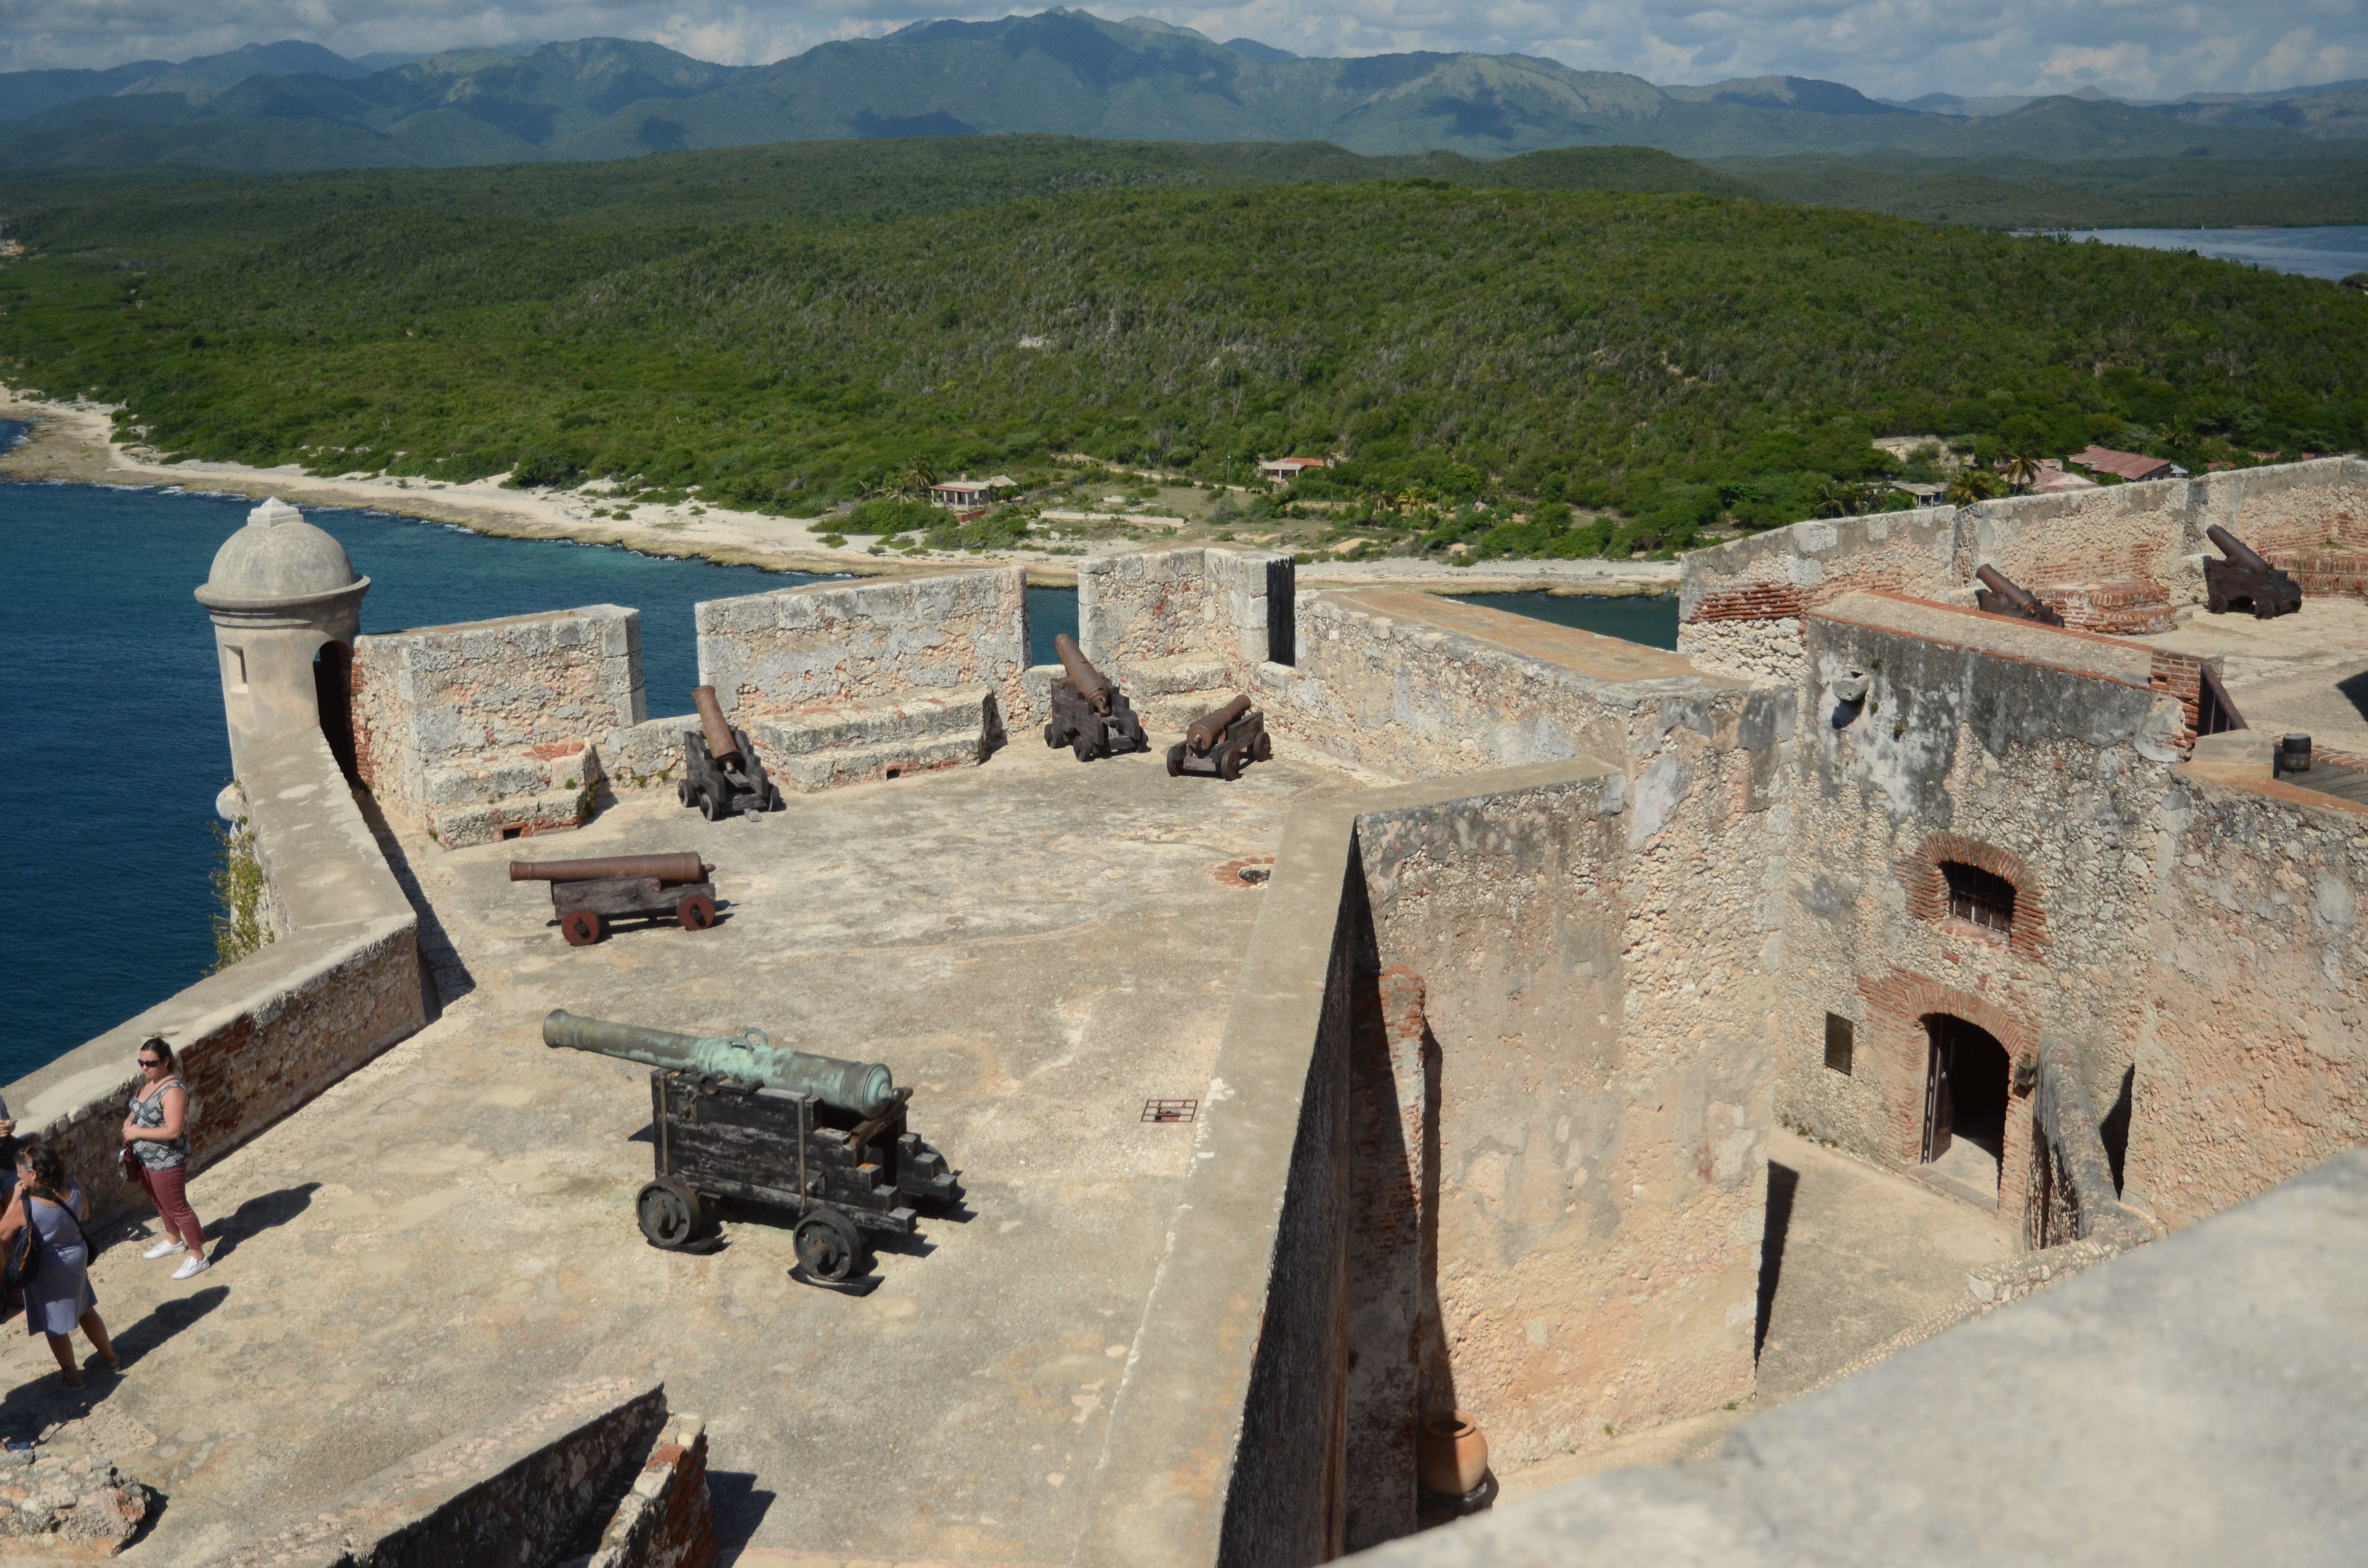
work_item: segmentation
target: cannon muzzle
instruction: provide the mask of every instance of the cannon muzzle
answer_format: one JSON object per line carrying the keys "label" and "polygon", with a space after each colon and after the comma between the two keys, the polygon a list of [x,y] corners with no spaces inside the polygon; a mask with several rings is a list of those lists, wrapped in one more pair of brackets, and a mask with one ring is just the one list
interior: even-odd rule
{"label": "cannon muzzle", "polygon": [[1985,564],[1977,570],[1976,576],[1983,585],[2008,601],[2018,610],[2026,612],[2037,603],[2032,596],[1992,567]]}
{"label": "cannon muzzle", "polygon": [[2274,571],[2269,562],[2224,528],[2213,524],[2206,528],[2207,537],[2233,563],[2259,572]]}
{"label": "cannon muzzle", "polygon": [[1219,709],[1208,712],[1193,722],[1186,731],[1186,741],[1193,756],[1204,756],[1222,740],[1228,729],[1249,710],[1253,701],[1247,694],[1241,694]]}
{"label": "cannon muzzle", "polygon": [[1054,639],[1055,651],[1077,693],[1092,705],[1097,713],[1107,716],[1110,708],[1109,685],[1105,677],[1087,661],[1076,641],[1066,633],[1058,633]]}
{"label": "cannon muzzle", "polygon": [[812,1096],[836,1109],[867,1119],[882,1115],[895,1099],[893,1077],[886,1064],[842,1061],[771,1046],[762,1031],[752,1028],[731,1039],[689,1036],[634,1025],[581,1017],[555,1008],[543,1021],[545,1045],[568,1048],[668,1069],[721,1076]]}
{"label": "cannon muzzle", "polygon": [[586,881],[619,878],[656,878],[664,887],[700,883],[714,868],[702,862],[698,853],[684,853],[537,861],[512,861],[508,869],[511,881],[538,881],[554,882]]}
{"label": "cannon muzzle", "polygon": [[718,764],[737,763],[740,759],[740,748],[712,685],[700,685],[693,689],[692,697],[710,756]]}

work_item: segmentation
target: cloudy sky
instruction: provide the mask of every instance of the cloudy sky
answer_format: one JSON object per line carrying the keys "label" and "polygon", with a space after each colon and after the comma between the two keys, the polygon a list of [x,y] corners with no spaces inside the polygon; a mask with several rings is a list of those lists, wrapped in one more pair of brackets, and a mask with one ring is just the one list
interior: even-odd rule
{"label": "cloudy sky", "polygon": [[[1623,70],[1666,84],[1785,73],[1840,80],[1884,97],[2063,92],[2093,85],[2118,96],[2165,98],[2197,91],[2254,91],[2368,76],[2368,0],[1254,0],[1229,8],[1088,6],[1108,17],[1144,14],[1224,40],[1246,35],[1306,54],[1361,54],[1420,49],[1535,53],[1583,69]],[[283,38],[312,40],[347,55],[605,35],[650,40],[705,59],[738,63],[767,62],[833,38],[879,34],[926,16],[999,17],[1008,6],[934,8],[913,0],[787,0],[769,6],[712,0],[516,0],[489,8],[469,0],[0,0],[0,69],[179,59]]]}

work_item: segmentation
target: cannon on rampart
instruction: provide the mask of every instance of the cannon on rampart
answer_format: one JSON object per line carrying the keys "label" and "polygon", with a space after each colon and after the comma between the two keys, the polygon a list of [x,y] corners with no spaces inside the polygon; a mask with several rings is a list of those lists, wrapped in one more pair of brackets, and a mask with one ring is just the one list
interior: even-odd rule
{"label": "cannon on rampart", "polygon": [[2221,561],[2206,557],[2203,562],[2208,613],[2222,614],[2240,609],[2248,610],[2258,619],[2269,619],[2299,610],[2303,597],[2299,584],[2222,527],[2214,524],[2206,528],[2206,536],[2226,557]]}
{"label": "cannon on rampart", "polygon": [[1146,751],[1149,744],[1139,720],[1123,692],[1086,658],[1076,641],[1064,632],[1054,638],[1054,648],[1066,675],[1051,685],[1051,717],[1043,729],[1047,747],[1069,746],[1081,763],[1122,753]]}
{"label": "cannon on rampart", "polygon": [[692,696],[700,727],[684,733],[685,776],[677,784],[678,800],[685,806],[697,806],[709,822],[737,812],[752,820],[760,813],[779,808],[782,801],[745,733],[729,723],[712,685],[695,687]]}
{"label": "cannon on rampart", "polygon": [[835,1286],[854,1276],[866,1253],[864,1233],[914,1233],[917,1204],[950,1205],[959,1193],[945,1157],[905,1127],[910,1088],[897,1089],[885,1063],[844,1061],[773,1046],[763,1031],[750,1028],[733,1037],[700,1037],[553,1010],[542,1023],[545,1044],[650,1064],[656,1172],[635,1198],[636,1218],[647,1240],[669,1251],[697,1245],[716,1199],[727,1199],[790,1212],[800,1268],[813,1281]]}
{"label": "cannon on rampart", "polygon": [[1271,756],[1271,744],[1266,732],[1263,713],[1253,709],[1251,697],[1242,693],[1226,704],[1201,716],[1187,728],[1185,738],[1167,751],[1167,772],[1174,777],[1189,773],[1235,780],[1245,764],[1268,760]]}
{"label": "cannon on rampart", "polygon": [[1985,612],[2016,617],[2038,623],[2060,628],[2066,624],[2059,613],[1988,564],[1977,569],[1975,575],[1984,586],[1976,591],[1977,607]]}
{"label": "cannon on rampart", "polygon": [[620,916],[662,917],[670,913],[685,930],[705,930],[716,922],[715,890],[708,879],[713,869],[693,852],[510,863],[510,881],[547,881],[562,932],[570,946],[587,946],[601,940],[610,920]]}

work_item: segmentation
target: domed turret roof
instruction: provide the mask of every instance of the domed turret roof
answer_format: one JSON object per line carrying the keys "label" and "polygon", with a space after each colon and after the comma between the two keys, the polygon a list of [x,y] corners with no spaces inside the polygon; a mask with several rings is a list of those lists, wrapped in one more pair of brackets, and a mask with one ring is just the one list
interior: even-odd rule
{"label": "domed turret roof", "polygon": [[195,592],[199,601],[210,608],[230,610],[299,608],[360,592],[368,582],[357,574],[343,547],[327,532],[304,521],[297,508],[274,497],[251,511],[246,525],[225,540],[215,555],[208,582]]}

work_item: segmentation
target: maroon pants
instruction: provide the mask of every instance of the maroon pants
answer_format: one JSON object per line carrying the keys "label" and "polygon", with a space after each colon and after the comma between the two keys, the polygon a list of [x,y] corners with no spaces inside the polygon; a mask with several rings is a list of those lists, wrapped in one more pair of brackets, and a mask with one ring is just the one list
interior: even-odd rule
{"label": "maroon pants", "polygon": [[184,1242],[193,1254],[202,1255],[203,1238],[201,1227],[186,1197],[187,1166],[183,1165],[161,1171],[142,1167],[143,1185],[161,1217],[167,1237]]}

